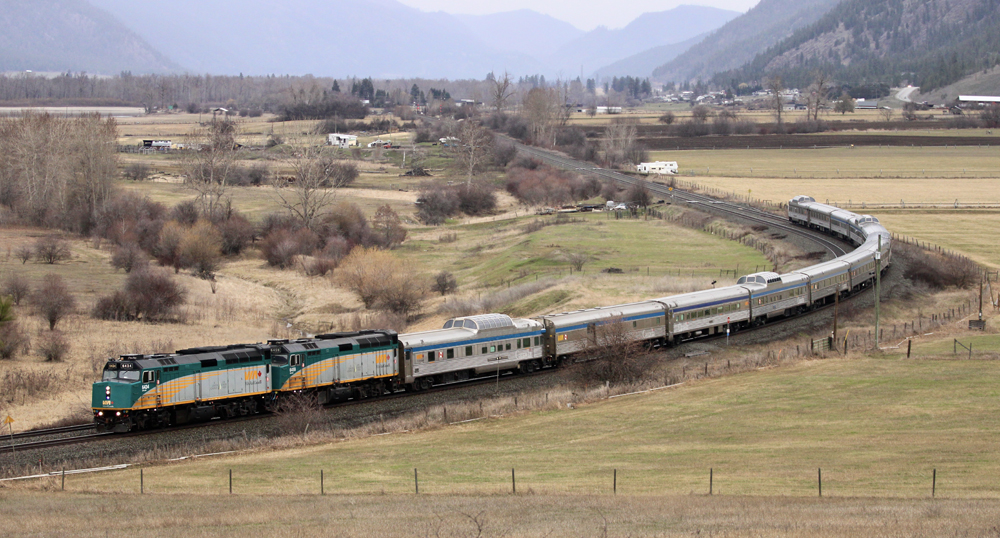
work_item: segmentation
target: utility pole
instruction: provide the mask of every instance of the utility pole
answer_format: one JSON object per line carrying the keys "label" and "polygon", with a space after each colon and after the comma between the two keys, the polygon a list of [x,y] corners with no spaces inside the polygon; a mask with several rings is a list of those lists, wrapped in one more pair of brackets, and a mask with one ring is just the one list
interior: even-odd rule
{"label": "utility pole", "polygon": [[881,233],[878,237],[878,247],[875,254],[876,266],[875,306],[875,349],[879,350],[879,317],[880,295],[881,254],[882,240]]}

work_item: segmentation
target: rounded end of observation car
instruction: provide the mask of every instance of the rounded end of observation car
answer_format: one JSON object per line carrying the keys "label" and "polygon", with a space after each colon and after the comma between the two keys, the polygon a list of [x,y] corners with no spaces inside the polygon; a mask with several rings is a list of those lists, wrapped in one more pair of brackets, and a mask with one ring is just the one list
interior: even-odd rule
{"label": "rounded end of observation car", "polygon": [[815,198],[808,196],[802,195],[792,197],[791,202],[795,203],[799,203],[816,202]]}

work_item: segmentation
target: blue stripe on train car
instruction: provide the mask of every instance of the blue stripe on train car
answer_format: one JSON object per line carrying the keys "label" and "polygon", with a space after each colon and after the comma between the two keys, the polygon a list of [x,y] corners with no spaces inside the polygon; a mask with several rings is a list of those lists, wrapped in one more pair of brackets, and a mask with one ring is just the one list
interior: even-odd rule
{"label": "blue stripe on train car", "polygon": [[[654,313],[650,314],[646,314],[626,317],[622,321],[634,321],[642,319],[646,319],[656,317],[663,317],[665,313]],[[587,327],[590,323],[586,323],[560,328],[556,330],[556,334],[563,332],[582,329]]]}
{"label": "blue stripe on train car", "polygon": [[457,347],[493,341],[515,339],[527,337],[541,336],[545,333],[539,330],[534,332],[529,332],[513,334],[501,335],[490,337],[457,341],[410,348],[411,351],[418,352]]}

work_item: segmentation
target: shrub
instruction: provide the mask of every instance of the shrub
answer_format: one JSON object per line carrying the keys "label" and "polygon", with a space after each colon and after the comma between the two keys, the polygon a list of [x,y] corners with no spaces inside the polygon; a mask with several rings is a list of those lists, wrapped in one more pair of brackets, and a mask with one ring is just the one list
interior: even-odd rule
{"label": "shrub", "polygon": [[186,293],[164,270],[145,269],[130,273],[123,290],[116,291],[112,295],[99,298],[92,313],[93,318],[121,321],[131,321],[136,320],[151,321],[162,320],[173,314],[176,307],[184,303]]}
{"label": "shrub", "polygon": [[418,307],[422,296],[422,290],[414,272],[400,260],[389,253],[375,248],[356,248],[343,260],[338,270],[338,277],[343,285],[358,295],[366,308],[381,307],[398,314],[409,315],[414,313]]}
{"label": "shrub", "polygon": [[186,231],[185,227],[176,221],[169,221],[164,225],[159,234],[159,240],[154,250],[154,255],[161,265],[174,267],[175,273],[182,267],[180,247],[185,235]]}
{"label": "shrub", "polygon": [[378,243],[384,248],[393,248],[401,243],[405,240],[407,233],[403,227],[397,213],[387,204],[379,207],[372,219],[372,227],[374,236],[378,238]]}
{"label": "shrub", "polygon": [[1,295],[10,297],[14,305],[20,305],[21,301],[29,295],[30,291],[30,286],[26,278],[19,274],[15,273],[8,276],[4,282]]}
{"label": "shrub", "polygon": [[493,155],[493,160],[496,165],[501,168],[505,167],[517,157],[517,147],[512,143],[500,138],[496,138],[494,142]]}
{"label": "shrub", "polygon": [[457,188],[458,204],[459,209],[467,215],[474,216],[484,215],[491,213],[495,210],[497,202],[492,186],[485,182],[474,182],[474,183],[463,185]]}
{"label": "shrub", "polygon": [[596,326],[593,338],[589,340],[585,353],[589,359],[580,371],[586,382],[606,382],[612,384],[626,384],[639,381],[652,363],[651,359],[643,354],[642,345],[630,336],[631,324],[626,322],[620,317],[607,320]]}
{"label": "shrub", "polygon": [[115,268],[124,270],[127,274],[140,267],[144,267],[149,263],[142,249],[136,243],[127,243],[116,248],[109,263]]}
{"label": "shrub", "polygon": [[235,167],[231,170],[229,178],[230,184],[238,186],[256,186],[265,185],[269,183],[271,173],[266,164],[259,163],[248,167],[241,166]]}
{"label": "shrub", "polygon": [[314,232],[304,228],[294,231],[285,228],[276,230],[262,240],[260,247],[262,254],[269,265],[283,269],[293,267],[296,256],[312,254],[318,246],[319,238]]}
{"label": "shrub", "polygon": [[332,259],[321,256],[313,257],[303,262],[303,270],[306,276],[325,276],[337,267],[337,261]]}
{"label": "shrub", "polygon": [[238,213],[233,213],[225,220],[219,222],[216,226],[221,238],[221,251],[223,255],[229,255],[233,256],[238,255],[253,241],[254,235],[253,225],[244,217]]}
{"label": "shrub", "polygon": [[48,274],[43,277],[41,284],[36,290],[32,298],[32,302],[41,316],[47,321],[50,331],[55,329],[56,324],[73,310],[76,303],[74,298],[59,275],[53,274]]}
{"label": "shrub", "polygon": [[325,215],[317,230],[323,236],[342,236],[353,245],[362,245],[369,246],[372,242],[372,231],[369,221],[360,207],[353,203],[341,202],[335,206],[331,212]]}
{"label": "shrub", "polygon": [[440,293],[442,296],[456,291],[458,287],[456,278],[450,272],[442,271],[436,275],[431,290]]}
{"label": "shrub", "polygon": [[421,222],[431,225],[439,225],[444,223],[446,219],[456,214],[459,209],[459,200],[457,192],[440,185],[426,185],[418,196],[417,205],[418,203],[417,217]]}
{"label": "shrub", "polygon": [[339,236],[335,236],[327,239],[322,251],[322,257],[338,262],[348,255],[352,247],[349,241],[343,237]]}
{"label": "shrub", "polygon": [[170,212],[169,219],[188,226],[194,225],[200,217],[200,210],[197,204],[194,200],[181,202],[174,206]]}
{"label": "shrub", "polygon": [[8,321],[0,324],[0,359],[5,360],[9,360],[15,357],[18,352],[27,352],[29,347],[29,339],[17,321]]}
{"label": "shrub", "polygon": [[659,122],[664,124],[669,125],[673,124],[675,120],[675,115],[671,112],[666,112],[658,118]]}
{"label": "shrub", "polygon": [[601,188],[600,194],[605,200],[609,201],[613,201],[618,199],[620,190],[616,182],[612,181],[607,181]]}
{"label": "shrub", "polygon": [[21,260],[22,264],[24,264],[31,259],[34,251],[31,246],[26,244],[22,244],[17,247],[14,252],[16,257]]}
{"label": "shrub", "polygon": [[508,192],[523,202],[530,204],[560,205],[592,197],[598,194],[601,189],[601,183],[590,178],[583,178],[577,174],[542,165],[534,169],[515,167],[508,172],[505,187]]}
{"label": "shrub", "polygon": [[144,163],[132,163],[125,167],[122,173],[123,179],[134,181],[143,181],[149,178],[151,171],[150,167]]}
{"label": "shrub", "polygon": [[54,264],[71,257],[71,253],[67,243],[55,237],[49,236],[40,239],[35,243],[34,252],[36,260],[43,263],[50,264]]}
{"label": "shrub", "polygon": [[115,197],[99,209],[94,234],[107,239],[116,245],[120,245],[131,242],[136,243],[145,250],[150,251],[155,247],[167,211],[164,206],[136,193],[126,192]]}
{"label": "shrub", "polygon": [[185,267],[191,268],[194,273],[201,278],[210,279],[217,270],[221,255],[222,239],[219,233],[209,221],[201,220],[192,227],[186,231],[179,245],[180,264]]}
{"label": "shrub", "polygon": [[69,344],[63,335],[60,331],[50,331],[50,333],[42,336],[37,348],[40,355],[48,362],[61,362],[69,351]]}

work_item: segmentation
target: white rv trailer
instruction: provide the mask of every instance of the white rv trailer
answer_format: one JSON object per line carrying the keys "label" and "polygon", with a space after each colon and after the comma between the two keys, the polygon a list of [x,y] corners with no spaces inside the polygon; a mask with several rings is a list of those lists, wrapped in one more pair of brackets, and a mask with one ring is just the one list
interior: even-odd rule
{"label": "white rv trailer", "polygon": [[656,161],[654,162],[640,163],[637,167],[637,172],[645,174],[678,174],[678,163],[675,161]]}

